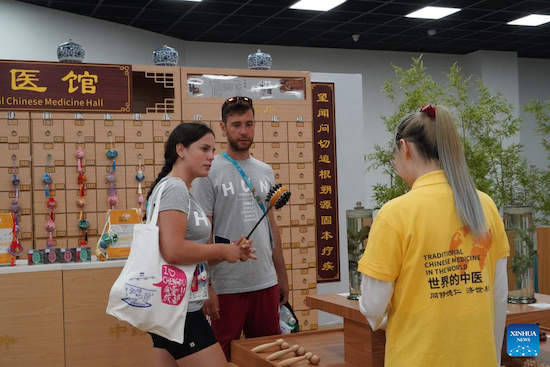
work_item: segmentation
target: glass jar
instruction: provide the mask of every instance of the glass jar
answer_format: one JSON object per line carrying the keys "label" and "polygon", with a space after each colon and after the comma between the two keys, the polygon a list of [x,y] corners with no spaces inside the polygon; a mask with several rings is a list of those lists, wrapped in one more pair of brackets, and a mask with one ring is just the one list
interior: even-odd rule
{"label": "glass jar", "polygon": [[366,246],[368,236],[372,222],[372,210],[363,208],[361,202],[357,202],[356,207],[352,210],[346,210],[348,249],[349,279],[350,291],[349,299],[357,300],[361,295],[361,274],[358,270],[358,263],[362,256]]}
{"label": "glass jar", "polygon": [[526,304],[536,302],[534,284],[535,275],[534,270],[535,238],[535,229],[532,208],[527,206],[505,206],[503,210],[505,227],[510,245],[510,256],[508,259],[508,303],[517,303]]}

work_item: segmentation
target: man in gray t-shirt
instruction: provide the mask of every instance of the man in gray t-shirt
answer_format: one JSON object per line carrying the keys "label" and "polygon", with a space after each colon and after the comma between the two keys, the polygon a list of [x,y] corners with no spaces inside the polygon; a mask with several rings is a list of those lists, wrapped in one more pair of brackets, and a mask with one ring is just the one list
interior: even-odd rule
{"label": "man in gray t-shirt", "polygon": [[[212,287],[210,287],[210,298],[202,310],[212,318],[212,328],[229,361],[229,347],[232,340],[240,338],[242,330],[247,338],[279,334],[279,305],[287,302],[289,289],[287,275],[283,257],[280,233],[273,216],[271,209],[266,217],[251,236],[258,260],[232,264],[221,263],[212,267],[211,271]],[[213,242],[218,242],[217,237],[234,241],[249,233],[264,213],[247,182],[249,180],[256,195],[267,210],[266,196],[269,190],[275,184],[273,171],[270,166],[250,156],[249,150],[253,141],[255,124],[252,100],[246,97],[232,97],[226,101],[222,107],[222,121],[220,125],[228,140],[227,150],[216,157],[213,163],[208,177],[198,178],[193,183],[193,194],[198,201],[213,224]]]}

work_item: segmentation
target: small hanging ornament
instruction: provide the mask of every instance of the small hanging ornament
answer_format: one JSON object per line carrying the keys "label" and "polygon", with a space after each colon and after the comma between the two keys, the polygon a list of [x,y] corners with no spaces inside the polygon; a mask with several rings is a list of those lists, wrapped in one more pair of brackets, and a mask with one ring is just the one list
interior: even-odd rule
{"label": "small hanging ornament", "polygon": [[56,200],[52,197],[49,197],[46,204],[47,208],[51,211],[55,210],[57,208],[57,204]]}
{"label": "small hanging ornament", "polygon": [[110,132],[108,133],[110,140],[110,149],[107,150],[106,155],[108,159],[110,159],[115,160],[118,155],[118,153],[116,149],[115,148],[112,137],[112,133]]}
{"label": "small hanging ornament", "polygon": [[17,199],[16,199],[14,200],[13,200],[10,207],[11,211],[14,215],[16,215],[21,211],[21,207]]}
{"label": "small hanging ornament", "polygon": [[140,213],[142,214],[144,210],[144,200],[142,188],[142,182],[145,178],[145,177],[141,163],[142,156],[140,153],[138,156],[138,171],[135,177],[138,182],[138,202],[140,205]]}
{"label": "small hanging ornament", "polygon": [[78,175],[77,180],[79,185],[82,185],[86,183],[87,179],[83,172],[80,172]]}

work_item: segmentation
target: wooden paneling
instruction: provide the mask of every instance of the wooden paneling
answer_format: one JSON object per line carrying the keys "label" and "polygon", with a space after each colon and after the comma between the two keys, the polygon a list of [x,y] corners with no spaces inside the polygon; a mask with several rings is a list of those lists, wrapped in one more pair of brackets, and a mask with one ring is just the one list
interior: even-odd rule
{"label": "wooden paneling", "polygon": [[0,311],[0,354],[0,366],[11,367],[59,367],[64,365],[63,305],[62,282],[62,273],[60,269],[51,271],[7,274],[0,275],[1,284]]}
{"label": "wooden paneling", "polygon": [[105,313],[109,295],[110,288],[118,276],[122,268],[108,268],[104,269],[70,270],[63,272],[65,325],[65,347],[66,367],[131,366],[151,366],[153,346],[149,335]]}

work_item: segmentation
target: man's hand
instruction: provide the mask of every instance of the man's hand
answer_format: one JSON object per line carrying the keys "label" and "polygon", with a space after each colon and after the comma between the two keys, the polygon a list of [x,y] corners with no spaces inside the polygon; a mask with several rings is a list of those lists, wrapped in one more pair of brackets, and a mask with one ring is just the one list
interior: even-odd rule
{"label": "man's hand", "polygon": [[212,285],[209,285],[209,298],[204,304],[202,310],[203,313],[211,318],[211,320],[216,320],[220,319],[219,308],[219,302],[218,297],[213,288]]}

